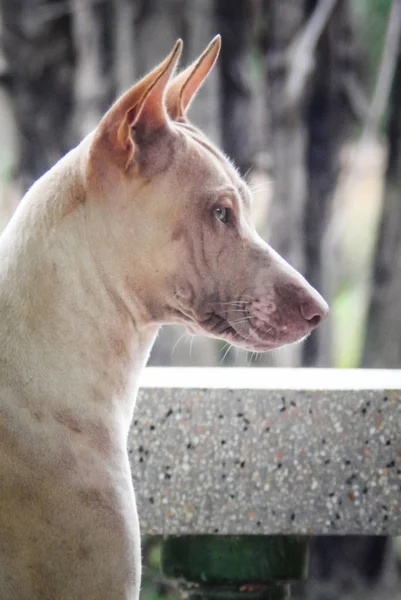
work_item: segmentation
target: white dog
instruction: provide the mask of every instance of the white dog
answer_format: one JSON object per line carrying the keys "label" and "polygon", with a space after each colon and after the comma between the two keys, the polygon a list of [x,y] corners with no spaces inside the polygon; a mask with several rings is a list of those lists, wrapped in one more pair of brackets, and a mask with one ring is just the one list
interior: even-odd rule
{"label": "white dog", "polygon": [[132,600],[138,598],[140,582],[140,537],[126,444],[135,401],[138,375],[145,364],[160,324],[177,322],[252,350],[265,350],[300,339],[316,327],[327,311],[327,304],[307,282],[258,237],[249,217],[250,191],[221,152],[185,119],[187,107],[216,60],[221,40],[217,37],[193,66],[172,77],[182,47],[179,41],[168,58],[114,104],[95,131],[30,188],[0,239],[0,600]]}

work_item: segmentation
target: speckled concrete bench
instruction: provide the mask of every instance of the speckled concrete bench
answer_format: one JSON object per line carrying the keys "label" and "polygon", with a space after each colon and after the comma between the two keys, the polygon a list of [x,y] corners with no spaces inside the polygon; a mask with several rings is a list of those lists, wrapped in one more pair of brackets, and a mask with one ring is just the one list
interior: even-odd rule
{"label": "speckled concrete bench", "polygon": [[[274,534],[297,536],[308,534],[401,534],[401,371],[294,370],[278,369],[149,369],[145,372],[129,440],[129,448],[142,532],[167,536],[183,536],[193,544],[193,536],[201,536],[210,543],[224,543],[228,536],[242,536],[237,541],[252,539],[274,540],[278,543],[294,543],[301,538],[265,538]],[[278,590],[270,597],[283,598]],[[170,538],[169,545],[178,543],[175,538]]]}

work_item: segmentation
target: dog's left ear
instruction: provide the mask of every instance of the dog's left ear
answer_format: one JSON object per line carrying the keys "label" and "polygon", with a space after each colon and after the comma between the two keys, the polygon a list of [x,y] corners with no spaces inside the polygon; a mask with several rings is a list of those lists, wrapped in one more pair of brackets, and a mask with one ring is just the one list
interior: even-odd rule
{"label": "dog's left ear", "polygon": [[122,168],[126,170],[135,162],[137,155],[141,148],[153,134],[168,125],[169,117],[166,108],[165,99],[168,83],[178,61],[182,48],[182,41],[178,40],[169,56],[159,65],[116,101],[101,121],[96,131],[92,146],[91,158],[102,155],[105,150],[109,161],[110,158]]}
{"label": "dog's left ear", "polygon": [[191,65],[175,77],[168,85],[166,96],[166,104],[167,110],[171,119],[176,120],[184,119],[189,106],[200,87],[213,67],[219,54],[221,46],[221,38],[218,34],[211,42],[199,58]]}

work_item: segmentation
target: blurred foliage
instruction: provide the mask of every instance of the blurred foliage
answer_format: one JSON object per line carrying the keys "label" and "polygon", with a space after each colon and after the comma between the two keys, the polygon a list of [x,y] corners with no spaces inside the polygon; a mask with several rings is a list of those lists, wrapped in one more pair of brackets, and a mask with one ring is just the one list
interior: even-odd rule
{"label": "blurred foliage", "polygon": [[360,363],[364,334],[364,324],[360,314],[360,308],[363,303],[363,293],[359,288],[355,288],[351,286],[344,286],[342,290],[338,293],[331,308],[333,312],[333,318],[335,325],[333,338],[335,362],[334,366],[337,368],[357,368]]}
{"label": "blurred foliage", "polygon": [[355,0],[355,8],[356,12],[359,17],[360,27],[360,34],[362,43],[367,52],[368,64],[368,79],[369,91],[371,92],[374,86],[380,61],[390,8],[391,8],[391,0]]}

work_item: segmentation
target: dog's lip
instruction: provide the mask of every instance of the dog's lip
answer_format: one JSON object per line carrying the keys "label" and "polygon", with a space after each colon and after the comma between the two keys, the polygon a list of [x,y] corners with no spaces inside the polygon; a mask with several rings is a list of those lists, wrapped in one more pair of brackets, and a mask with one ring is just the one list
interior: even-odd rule
{"label": "dog's lip", "polygon": [[[231,326],[231,330],[229,330],[221,336],[226,340],[242,348],[249,351],[260,351],[260,352],[272,350],[283,345],[280,341],[276,341],[270,338],[269,339],[261,337],[256,334],[256,337],[246,336],[243,335],[232,327]],[[252,328],[251,331],[254,333],[258,333]]]}
{"label": "dog's lip", "polygon": [[277,349],[289,344],[298,343],[303,341],[310,335],[310,331],[305,334],[301,334],[287,339],[278,335],[274,338],[265,338],[258,336],[256,331],[252,329],[256,336],[252,338],[248,336],[243,336],[235,330],[234,336],[230,331],[220,336],[231,343],[246,350],[256,352],[264,352]]}
{"label": "dog's lip", "polygon": [[[222,339],[246,350],[263,352],[273,350],[292,343],[298,343],[306,339],[312,331],[310,329],[292,334],[287,330],[285,335],[280,335],[276,328],[272,327],[266,335],[261,334],[249,319],[250,326],[245,335],[234,326],[224,315],[217,313],[209,313],[206,318],[203,318],[191,323],[186,324],[191,333],[206,333],[218,339]],[[218,325],[210,326],[210,322],[217,319]]]}
{"label": "dog's lip", "polygon": [[[218,339],[222,339],[250,351],[265,351],[272,350],[284,344],[278,341],[276,335],[265,338],[260,336],[253,326],[246,336],[241,333],[227,318],[216,312],[208,313],[208,316],[191,323],[187,323],[187,327],[191,333],[206,333]],[[210,322],[217,319],[218,325],[211,326]]]}

